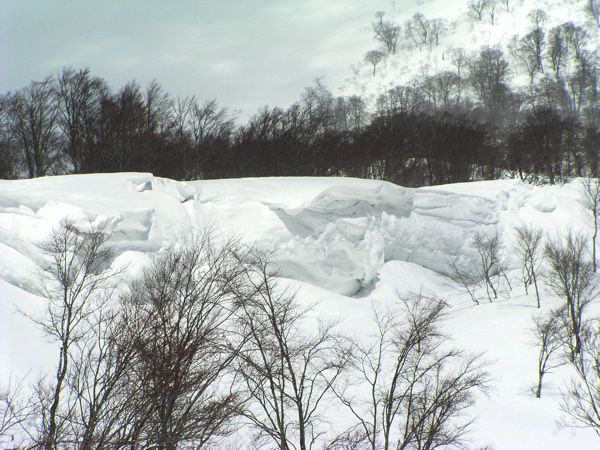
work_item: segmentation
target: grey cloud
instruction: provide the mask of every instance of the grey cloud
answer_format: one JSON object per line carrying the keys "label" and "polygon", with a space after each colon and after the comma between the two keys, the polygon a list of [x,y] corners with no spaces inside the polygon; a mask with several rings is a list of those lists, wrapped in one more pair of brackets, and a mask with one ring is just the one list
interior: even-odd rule
{"label": "grey cloud", "polygon": [[311,84],[315,78],[322,76],[332,85],[347,76],[348,66],[362,59],[362,55],[373,43],[366,28],[376,10],[391,8],[389,1],[320,0],[166,1],[131,0],[127,1],[106,0],[101,2],[56,0],[52,1],[5,0],[0,15],[0,88],[4,91],[18,89],[30,81],[55,73],[65,66],[88,67],[115,87],[134,79],[143,84],[156,78],[171,95],[195,95],[199,98],[217,98],[221,104],[241,110],[246,114],[265,104],[286,106],[297,99],[303,88]]}

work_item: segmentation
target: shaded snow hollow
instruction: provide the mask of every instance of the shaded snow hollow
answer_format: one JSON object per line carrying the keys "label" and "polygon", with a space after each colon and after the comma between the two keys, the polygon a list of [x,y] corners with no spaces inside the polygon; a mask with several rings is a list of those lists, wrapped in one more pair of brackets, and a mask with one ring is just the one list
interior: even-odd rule
{"label": "shaded snow hollow", "polygon": [[491,234],[526,220],[548,227],[572,215],[577,189],[536,188],[513,180],[470,183],[412,189],[400,187],[387,182],[346,178],[269,178],[179,182],[141,173],[120,173],[49,177],[32,180],[0,181],[0,278],[32,292],[39,292],[39,287],[30,275],[43,269],[39,246],[61,219],[70,218],[81,228],[105,229],[112,233],[111,241],[117,253],[127,260],[135,259],[135,253],[153,253],[208,225],[225,234],[239,237],[242,241],[272,252],[283,276],[312,284],[340,294],[352,295],[372,285],[385,261],[411,262],[443,275],[450,275],[452,262],[462,265],[474,263],[476,256],[470,242],[475,233]]}

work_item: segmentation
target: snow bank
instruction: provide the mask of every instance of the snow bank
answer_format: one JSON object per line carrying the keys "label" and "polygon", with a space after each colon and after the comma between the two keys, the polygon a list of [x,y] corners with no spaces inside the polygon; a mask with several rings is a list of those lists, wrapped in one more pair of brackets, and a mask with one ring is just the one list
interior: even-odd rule
{"label": "snow bank", "polygon": [[474,235],[510,232],[514,225],[533,216],[536,223],[554,223],[564,212],[565,204],[576,204],[576,185],[568,189],[536,188],[511,180],[462,184],[414,189],[403,188],[386,182],[343,178],[273,178],[178,182],[139,173],[121,173],[50,177],[32,180],[0,181],[0,278],[35,293],[41,288],[34,274],[43,269],[40,245],[54,226],[67,217],[83,229],[106,229],[112,233],[111,242],[118,255],[130,252],[152,253],[208,226],[272,253],[284,276],[313,284],[338,293],[352,294],[372,284],[385,261],[411,262],[443,275],[450,275],[452,262],[461,265],[473,263],[476,256],[471,244]]}
{"label": "snow bank", "polygon": [[[112,233],[110,242],[118,254],[114,265],[128,267],[128,274],[137,274],[153,254],[208,226],[225,236],[234,235],[245,242],[271,252],[285,278],[279,282],[298,291],[298,300],[315,306],[313,312],[318,317],[340,318],[341,331],[361,339],[376,331],[367,318],[372,306],[380,302],[394,302],[397,294],[416,292],[438,296],[451,306],[443,327],[459,347],[471,352],[485,352],[494,380],[494,392],[488,397],[480,397],[472,412],[477,419],[473,432],[473,448],[518,449],[596,448],[596,436],[592,430],[561,429],[555,425],[560,418],[560,389],[572,375],[566,366],[546,376],[544,399],[534,399],[529,389],[536,379],[536,350],[531,344],[531,316],[549,311],[563,302],[543,288],[542,310],[536,310],[534,297],[525,295],[515,277],[511,296],[477,306],[447,276],[453,263],[468,265],[477,262],[471,239],[477,233],[500,233],[507,257],[514,240],[514,227],[526,223],[543,229],[550,237],[569,230],[591,232],[592,219],[579,203],[580,189],[576,182],[563,186],[534,187],[512,180],[470,183],[414,189],[407,189],[380,181],[326,178],[278,178],[177,182],[137,173],[53,177],[18,181],[0,181],[0,386],[25,377],[29,381],[55,369],[56,345],[46,342],[40,330],[16,309],[38,317],[47,306],[41,294],[41,276],[45,267],[40,246],[57,223],[68,217],[81,229],[107,229]],[[330,419],[338,425],[353,420],[346,410],[334,411]],[[590,306],[590,317],[600,317],[600,303]],[[518,269],[508,273],[514,278]]]}

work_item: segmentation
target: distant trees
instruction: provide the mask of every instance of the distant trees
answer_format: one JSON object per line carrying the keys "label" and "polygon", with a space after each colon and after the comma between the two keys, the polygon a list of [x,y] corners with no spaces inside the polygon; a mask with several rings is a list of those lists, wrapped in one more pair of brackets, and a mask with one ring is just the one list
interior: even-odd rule
{"label": "distant trees", "polygon": [[383,19],[385,14],[383,11],[378,11],[375,15],[376,20],[372,24],[372,28],[375,38],[385,49],[388,54],[396,54],[398,42],[401,36],[401,26],[390,21],[386,21]]}
{"label": "distant trees", "polygon": [[544,30],[537,28],[517,40],[516,36],[511,44],[511,51],[514,57],[527,69],[530,79],[530,83],[533,84],[534,80],[534,75],[538,72],[543,72],[543,66],[542,59],[545,37]]}
{"label": "distant trees", "polygon": [[376,74],[376,68],[379,63],[385,59],[385,54],[382,52],[378,50],[369,50],[365,55],[365,61],[372,65],[373,69],[372,74],[374,77]]}
{"label": "distant trees", "polygon": [[556,79],[561,79],[561,73],[568,59],[568,50],[566,40],[565,32],[563,27],[557,26],[549,30],[548,49],[548,56],[552,65]]}
{"label": "distant trees", "polygon": [[507,84],[509,64],[505,58],[503,52],[498,48],[487,47],[481,50],[478,56],[472,59],[468,66],[469,80],[470,84],[478,99],[489,112],[492,122],[500,124],[502,121],[502,112],[505,105],[508,89]]}
{"label": "distant trees", "polygon": [[467,5],[467,16],[473,20],[483,21],[486,16],[489,17],[491,24],[494,26],[498,7],[502,2],[508,13],[510,5],[510,0],[470,0]]}
{"label": "distant trees", "polygon": [[173,106],[172,116],[174,120],[174,139],[175,150],[181,161],[179,166],[173,168],[175,176],[188,180],[203,179],[209,174],[214,173],[221,169],[214,163],[224,157],[223,153],[228,153],[234,127],[234,119],[226,108],[219,106],[215,99],[199,104],[194,97],[178,98]]}
{"label": "distant trees", "polygon": [[496,10],[498,6],[498,1],[496,0],[486,0],[486,10],[490,19],[492,25],[495,25]]}
{"label": "distant trees", "polygon": [[10,95],[0,95],[0,178],[9,179],[18,177],[19,167],[19,162],[21,159],[17,153],[17,149],[15,145],[15,137],[12,129],[10,106]]}
{"label": "distant trees", "polygon": [[470,17],[476,20],[481,21],[483,20],[484,14],[486,8],[487,0],[470,0],[468,4],[468,13]]}
{"label": "distant trees", "polygon": [[[351,176],[377,178],[412,186],[449,182],[489,179],[508,173],[525,181],[559,183],[573,176],[597,175],[600,165],[598,87],[600,72],[597,55],[589,49],[590,35],[583,26],[568,22],[548,30],[544,29],[545,13],[536,9],[529,14],[533,30],[514,40],[507,56],[497,47],[484,47],[470,57],[463,49],[451,49],[441,55],[452,64],[452,70],[433,71],[424,65],[421,74],[405,84],[391,87],[377,96],[373,104],[356,95],[336,96],[320,81],[306,88],[298,100],[287,108],[261,108],[243,124],[215,100],[202,101],[193,97],[171,98],[155,80],[144,87],[133,82],[114,90],[87,70],[63,69],[58,75],[0,97],[0,177],[9,178],[50,174],[126,171],[148,171],[160,176],[184,180],[248,176]],[[379,11],[371,27],[380,48],[368,51],[363,60],[374,77],[386,59],[409,41],[417,48],[437,46],[448,27],[445,21],[415,13],[402,28]],[[511,91],[509,55],[513,63],[528,70],[529,86]],[[496,2],[471,2],[482,9],[483,19],[492,11],[497,11]]]}
{"label": "distant trees", "polygon": [[52,77],[39,82],[33,82],[27,87],[20,90],[11,96],[9,106],[11,132],[16,145],[21,149],[26,170],[30,178],[48,175],[59,164],[59,137],[57,131],[57,116],[55,89]]}
{"label": "distant trees", "polygon": [[68,159],[74,173],[80,173],[90,169],[89,165],[96,150],[100,121],[101,106],[102,100],[107,96],[108,88],[102,79],[91,76],[88,68],[77,71],[71,68],[66,68],[59,74],[57,82],[58,125],[61,129],[64,141],[63,145],[64,153]]}
{"label": "distant trees", "polygon": [[405,37],[414,43],[415,47],[419,48],[426,45],[431,48],[435,43],[435,46],[439,45],[439,39],[447,30],[445,21],[441,19],[428,19],[421,13],[417,13],[405,23]]}
{"label": "distant trees", "polygon": [[536,9],[529,12],[527,17],[534,26],[534,29],[541,29],[544,23],[547,19],[547,14],[544,10],[540,9]]}
{"label": "distant trees", "polygon": [[[512,168],[519,173],[520,177],[524,180],[533,174],[546,176],[550,184],[564,180],[568,173],[573,173],[571,166],[582,168],[581,155],[578,151],[580,148],[577,124],[573,120],[562,117],[556,110],[551,108],[539,107],[530,112],[526,116],[523,124],[513,131],[508,140],[510,148],[509,158]],[[580,170],[576,169],[575,173]]]}

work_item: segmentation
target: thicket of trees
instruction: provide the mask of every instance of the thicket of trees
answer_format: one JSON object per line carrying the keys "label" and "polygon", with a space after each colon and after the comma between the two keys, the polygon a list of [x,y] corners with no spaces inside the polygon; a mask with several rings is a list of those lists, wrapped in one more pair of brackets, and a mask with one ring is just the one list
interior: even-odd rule
{"label": "thicket of trees", "polygon": [[[458,47],[445,53],[453,68],[422,76],[384,92],[371,105],[358,96],[335,96],[319,81],[304,91],[299,100],[288,108],[262,108],[243,124],[214,100],[202,102],[193,97],[171,98],[156,81],[143,88],[133,81],[115,91],[88,70],[64,69],[57,75],[0,96],[0,178],[36,177],[51,174],[126,171],[149,171],[160,176],[181,179],[292,175],[319,176],[353,176],[382,179],[410,186],[496,178],[508,174],[528,181],[557,183],[571,176],[597,176],[600,172],[600,62],[597,52],[589,51],[590,34],[583,26],[568,22],[549,29],[545,27],[545,12],[536,9],[529,15],[531,32],[514,38],[506,55],[499,47],[486,47],[470,54]],[[365,58],[375,74],[388,56],[404,50],[406,46],[435,46],[447,28],[443,21],[416,14],[401,27],[378,12],[372,26],[373,35],[382,48],[370,51]],[[496,11],[497,2],[472,2],[471,9],[486,16]],[[512,75],[526,69],[530,83],[515,90],[509,87]]]}

